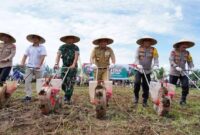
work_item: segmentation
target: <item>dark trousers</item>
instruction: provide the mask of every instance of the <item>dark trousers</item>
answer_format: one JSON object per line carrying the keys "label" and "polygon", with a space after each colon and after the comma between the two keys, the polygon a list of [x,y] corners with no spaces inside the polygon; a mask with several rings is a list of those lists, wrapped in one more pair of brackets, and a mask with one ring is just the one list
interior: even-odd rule
{"label": "dark trousers", "polygon": [[[143,102],[147,102],[149,95],[149,87],[146,81],[144,74],[143,74],[138,71],[137,70],[135,77],[134,87],[134,91],[135,99],[138,100],[139,98],[140,85],[142,84],[143,94],[142,93],[143,101]],[[150,79],[150,74],[146,74],[148,82],[150,82],[151,78]]]}
{"label": "dark trousers", "polygon": [[11,68],[12,67],[3,67],[5,68],[0,68],[0,83],[1,87],[6,80],[10,72]]}
{"label": "dark trousers", "polygon": [[176,85],[179,78],[181,83],[182,89],[182,98],[181,96],[182,100],[186,100],[186,98],[189,93],[189,82],[187,76],[176,76],[170,75],[170,83],[174,84],[175,85]]}

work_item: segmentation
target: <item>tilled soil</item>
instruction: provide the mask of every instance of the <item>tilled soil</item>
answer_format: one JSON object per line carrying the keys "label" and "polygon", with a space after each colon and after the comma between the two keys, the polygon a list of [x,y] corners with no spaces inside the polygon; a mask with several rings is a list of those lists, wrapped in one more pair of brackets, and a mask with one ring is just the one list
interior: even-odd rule
{"label": "tilled soil", "polygon": [[[100,120],[95,118],[95,108],[89,101],[88,88],[77,88],[74,93],[72,105],[63,104],[63,106],[58,113],[52,113],[48,115],[42,115],[39,109],[39,101],[35,95],[30,103],[25,103],[21,102],[22,95],[20,98],[18,91],[14,94],[18,93],[18,96],[12,97],[8,105],[0,110],[0,134],[3,135],[11,134],[14,135],[20,135],[24,134],[31,135],[51,135],[55,134],[62,135],[72,134],[77,135],[77,134],[106,135],[155,135],[161,134],[163,135],[176,134],[181,134],[169,123],[174,120],[173,115],[167,122],[156,116],[155,112],[151,109],[152,107],[144,108],[140,105],[137,107],[132,104],[132,91],[127,89],[123,89],[115,88],[113,91],[113,96],[111,100],[107,109],[107,113],[105,118]],[[153,119],[147,115],[145,115],[151,113],[156,117]]]}

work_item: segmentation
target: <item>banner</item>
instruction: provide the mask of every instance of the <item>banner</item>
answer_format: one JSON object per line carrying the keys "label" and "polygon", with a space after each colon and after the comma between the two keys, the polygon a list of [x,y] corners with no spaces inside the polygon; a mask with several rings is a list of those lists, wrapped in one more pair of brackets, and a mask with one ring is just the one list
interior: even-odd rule
{"label": "banner", "polygon": [[91,63],[84,63],[82,66],[82,70],[84,75],[86,75],[89,79],[93,79],[94,77],[94,71],[90,64]]}
{"label": "banner", "polygon": [[[135,71],[133,67],[132,68],[131,64],[115,64],[113,68],[109,69],[110,71],[110,79],[113,80],[128,80],[130,76],[131,76],[135,75]],[[91,66],[90,63],[84,63],[82,66],[83,71],[84,75],[88,77],[90,80],[93,79],[94,79],[94,70]]]}
{"label": "banner", "polygon": [[128,80],[128,72],[129,66],[127,65],[123,65],[117,64],[112,68],[110,70],[110,79],[115,80]]}

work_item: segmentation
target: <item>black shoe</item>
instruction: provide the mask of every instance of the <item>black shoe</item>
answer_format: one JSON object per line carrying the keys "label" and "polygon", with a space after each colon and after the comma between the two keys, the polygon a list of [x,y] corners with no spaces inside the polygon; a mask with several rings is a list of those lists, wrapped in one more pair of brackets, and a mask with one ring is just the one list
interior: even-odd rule
{"label": "black shoe", "polygon": [[69,105],[71,105],[71,103],[70,99],[66,96],[64,96],[64,102],[68,104]]}
{"label": "black shoe", "polygon": [[181,104],[179,105],[186,105],[186,96],[182,96],[179,103]]}
{"label": "black shoe", "polygon": [[138,104],[138,98],[135,98],[133,103],[136,104]]}
{"label": "black shoe", "polygon": [[186,101],[181,100],[180,103],[181,107],[183,105],[186,105]]}
{"label": "black shoe", "polygon": [[138,100],[134,100],[134,104],[137,105],[138,104]]}
{"label": "black shoe", "polygon": [[142,105],[144,107],[148,107],[148,106],[147,102],[143,102]]}
{"label": "black shoe", "polygon": [[109,106],[108,101],[106,105],[108,108]]}
{"label": "black shoe", "polygon": [[27,96],[23,98],[22,101],[23,102],[30,102],[31,101],[31,97]]}

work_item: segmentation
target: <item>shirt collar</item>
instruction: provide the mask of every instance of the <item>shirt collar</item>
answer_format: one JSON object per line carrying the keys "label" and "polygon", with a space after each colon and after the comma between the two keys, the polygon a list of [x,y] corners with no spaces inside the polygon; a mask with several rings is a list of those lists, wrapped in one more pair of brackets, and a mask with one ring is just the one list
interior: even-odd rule
{"label": "shirt collar", "polygon": [[32,44],[33,47],[39,47],[40,45],[41,44],[36,45]]}

